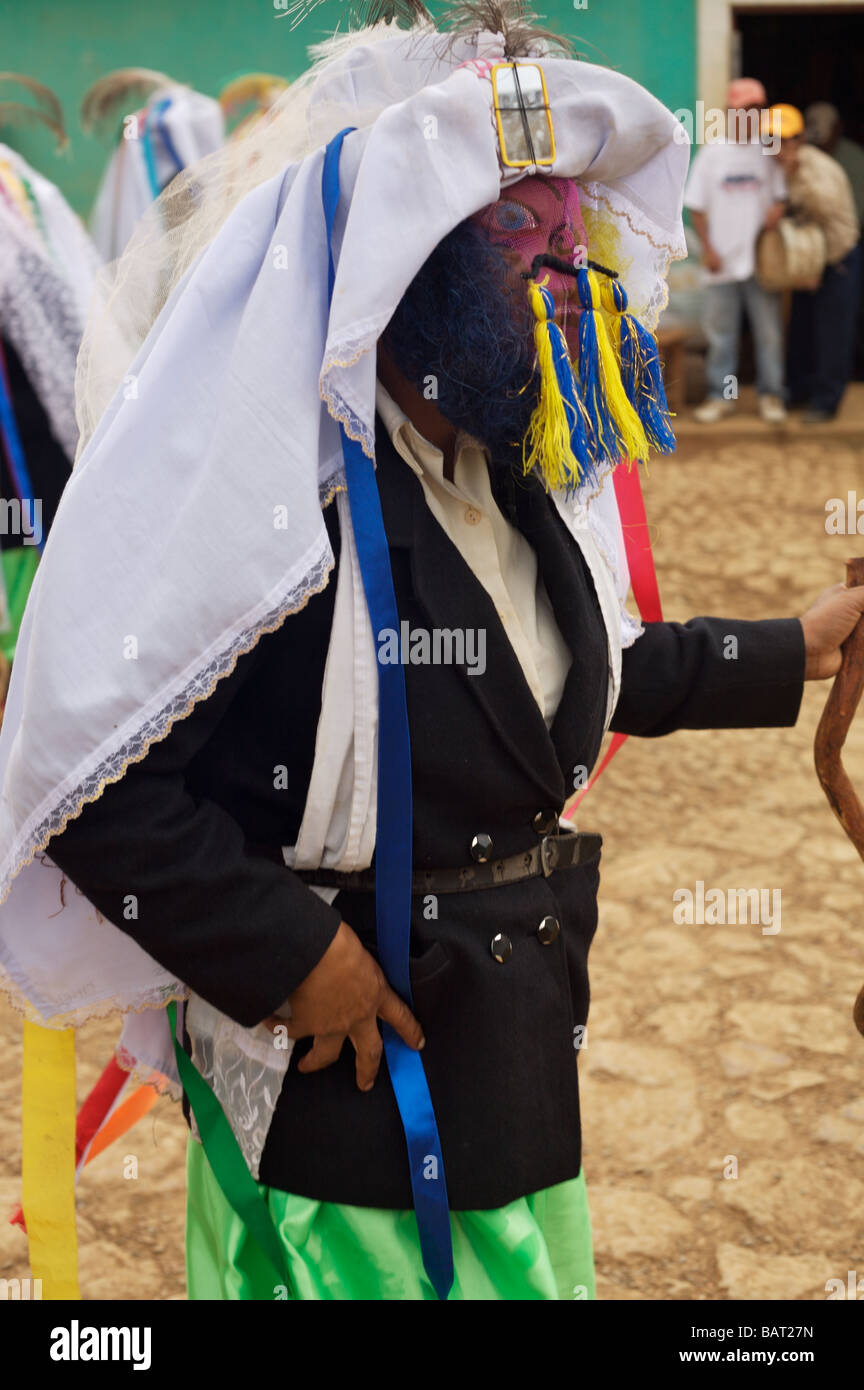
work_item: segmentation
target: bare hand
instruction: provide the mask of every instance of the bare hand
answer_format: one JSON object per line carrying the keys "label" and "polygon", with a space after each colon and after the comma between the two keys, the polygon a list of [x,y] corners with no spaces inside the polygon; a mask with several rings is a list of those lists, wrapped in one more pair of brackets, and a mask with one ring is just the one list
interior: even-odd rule
{"label": "bare hand", "polygon": [[839,671],[842,660],[841,645],[850,634],[864,611],[864,585],[849,589],[842,583],[826,589],[800,619],[804,632],[806,657],[805,680],[830,678]]}
{"label": "bare hand", "polygon": [[722,258],[709,242],[703,246],[702,261],[706,268],[712,272],[719,272],[722,268]]}
{"label": "bare hand", "polygon": [[356,1050],[356,1083],[363,1092],[371,1090],[377,1076],[383,1051],[383,1043],[377,1020],[381,1019],[390,1024],[410,1047],[419,1050],[425,1042],[420,1025],[407,1006],[389,985],[379,965],[347,924],[342,921],[328,949],[315,967],[286,1001],[285,1016],[275,1015],[263,1020],[269,1029],[283,1028],[288,1037],[295,1039],[313,1036],[313,1047],[298,1063],[298,1071],[311,1072],[323,1069],[338,1060],[347,1036]]}
{"label": "bare hand", "polygon": [[785,213],[785,204],[779,203],[771,206],[766,213],[763,225],[764,230],[770,230],[777,226]]}

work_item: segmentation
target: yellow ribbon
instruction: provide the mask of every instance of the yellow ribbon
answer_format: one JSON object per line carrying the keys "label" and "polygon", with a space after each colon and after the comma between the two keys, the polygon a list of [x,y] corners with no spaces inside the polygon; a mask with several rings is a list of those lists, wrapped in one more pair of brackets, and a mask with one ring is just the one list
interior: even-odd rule
{"label": "yellow ribbon", "polygon": [[0,178],[24,218],[29,222],[31,226],[36,226],[33,214],[25,189],[19,177],[8,161],[0,159]]}
{"label": "yellow ribbon", "polygon": [[74,1029],[48,1030],[25,1020],[23,1044],[22,1095],[23,1126],[22,1206],[28,1234],[32,1277],[41,1280],[43,1300],[80,1300],[77,1270],[77,1237],[75,1217],[75,1148],[76,1114]]}

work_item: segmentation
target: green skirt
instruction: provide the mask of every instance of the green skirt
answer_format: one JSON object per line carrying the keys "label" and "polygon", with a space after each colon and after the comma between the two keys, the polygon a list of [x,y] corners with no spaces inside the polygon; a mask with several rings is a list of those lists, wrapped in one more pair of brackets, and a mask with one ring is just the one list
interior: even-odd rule
{"label": "green skirt", "polygon": [[0,651],[9,662],[13,660],[19,631],[25,605],[38,566],[39,554],[37,547],[16,546],[3,550],[0,556],[0,580],[5,588],[10,623],[8,630],[0,634]]}
{"label": "green skirt", "polygon": [[[187,1153],[187,1287],[190,1300],[435,1300],[436,1295],[423,1271],[414,1212],[368,1208],[323,1202],[261,1187],[287,1258],[291,1287],[274,1286],[272,1269],[242,1222],[224,1198],[200,1143],[190,1138]],[[455,1273],[451,1300],[565,1300],[595,1298],[591,1232],[583,1173],[576,1178],[519,1199],[500,1209],[451,1213]]]}

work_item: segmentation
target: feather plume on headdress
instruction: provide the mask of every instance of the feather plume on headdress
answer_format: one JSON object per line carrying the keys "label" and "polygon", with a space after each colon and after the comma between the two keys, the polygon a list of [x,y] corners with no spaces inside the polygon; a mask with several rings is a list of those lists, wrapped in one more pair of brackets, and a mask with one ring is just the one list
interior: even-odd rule
{"label": "feather plume on headdress", "polygon": [[562,56],[570,56],[574,50],[570,40],[542,26],[537,15],[524,0],[456,0],[441,15],[437,25],[440,29],[456,36],[486,32],[501,35],[503,39],[503,56],[508,59],[558,52]]}
{"label": "feather plume on headdress", "polygon": [[0,86],[9,83],[23,87],[35,98],[38,108],[60,126],[63,126],[63,110],[59,99],[49,87],[27,75],[13,72],[0,72]]}
{"label": "feather plume on headdress", "polygon": [[[434,27],[436,21],[421,0],[343,0],[344,8],[347,15],[349,29],[368,28],[380,22],[395,23],[400,27],[407,28],[423,23]],[[291,31],[303,23],[323,0],[291,0],[291,2],[276,18],[289,18]]]}
{"label": "feather plume on headdress", "polygon": [[8,84],[24,88],[35,100],[36,104],[31,105],[14,96],[0,102],[0,126],[43,124],[56,136],[58,150],[64,149],[68,143],[62,106],[56,94],[48,87],[25,74],[10,72],[0,72],[0,89]]}
{"label": "feather plume on headdress", "polygon": [[247,136],[259,121],[265,119],[289,84],[285,78],[270,73],[250,72],[239,76],[226,83],[221,90],[218,98],[227,126],[231,126],[230,139],[235,140]]}
{"label": "feather plume on headdress", "polygon": [[41,110],[16,101],[1,101],[0,106],[0,128],[11,126],[28,127],[40,124],[48,128],[56,138],[58,151],[65,149],[68,144],[68,136],[64,128]]}
{"label": "feather plume on headdress", "polygon": [[[382,22],[408,29],[422,24],[457,37],[482,32],[501,34],[504,39],[504,57],[526,56],[542,47],[546,52],[553,48],[566,55],[574,51],[570,40],[541,26],[536,15],[524,0],[459,0],[433,15],[420,0],[342,0],[349,30],[370,28]],[[292,30],[306,20],[323,0],[293,0],[277,18],[290,18]]]}
{"label": "feather plume on headdress", "polygon": [[130,96],[136,105],[145,102],[155,90],[164,87],[180,85],[164,73],[154,70],[130,67],[114,71],[97,80],[84,95],[81,105],[81,120],[83,128],[89,133],[116,117],[120,106],[127,110]]}
{"label": "feather plume on headdress", "polygon": [[219,94],[219,102],[227,118],[236,115],[241,107],[250,102],[254,102],[263,110],[287,87],[288,83],[285,78],[274,74],[261,72],[249,72],[236,77],[224,85]]}

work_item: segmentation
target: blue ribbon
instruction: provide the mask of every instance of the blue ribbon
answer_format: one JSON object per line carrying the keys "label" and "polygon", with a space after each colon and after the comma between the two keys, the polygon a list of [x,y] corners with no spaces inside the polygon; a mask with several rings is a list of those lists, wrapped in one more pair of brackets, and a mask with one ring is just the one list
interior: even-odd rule
{"label": "blue ribbon", "polygon": [[156,199],[161,191],[157,176],[154,153],[152,145],[151,124],[153,113],[152,108],[145,110],[143,128],[141,136],[144,161],[152,198]]}
{"label": "blue ribbon", "polygon": [[163,115],[171,104],[172,99],[167,97],[152,105],[145,113],[144,126],[142,134],[142,147],[147,175],[153,199],[157,198],[170,179],[164,185],[160,185],[157,175],[154,149],[152,139],[152,128],[154,124],[169,157],[174,163],[179,173],[184,167],[165,123]]}
{"label": "blue ribbon", "polygon": [[[379,663],[378,777],[376,853],[376,907],[378,951],[381,965],[392,987],[411,1005],[409,961],[412,885],[412,794],[410,741],[403,665]],[[424,1266],[439,1299],[446,1299],[453,1282],[453,1261],[449,1210],[442,1154],[436,1120],[421,1055],[409,1047],[389,1025],[383,1024],[384,1050],[407,1144],[413,1196]],[[359,562],[373,634],[387,628],[400,629],[388,547],[373,463],[340,424],[348,497]],[[328,243],[328,297],[332,301],[335,274],[332,251],[332,231],[339,198],[339,157],[343,140],[352,128],[345,128],[326,147],[322,178],[322,196]]]}
{"label": "blue ribbon", "polygon": [[[5,357],[0,347],[0,435],[9,467],[10,474],[22,505],[29,500],[35,509],[34,491],[18,427],[6,370]],[[44,548],[44,535],[38,546],[40,554]]]}
{"label": "blue ribbon", "polygon": [[155,113],[158,133],[164,145],[166,152],[175,165],[178,173],[183,170],[184,165],[171,136],[164,118],[165,113],[172,103],[172,99],[168,97],[160,101],[155,108]]}

